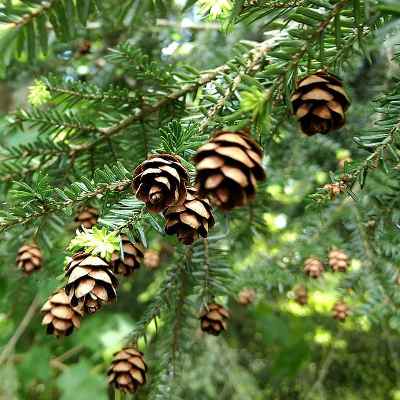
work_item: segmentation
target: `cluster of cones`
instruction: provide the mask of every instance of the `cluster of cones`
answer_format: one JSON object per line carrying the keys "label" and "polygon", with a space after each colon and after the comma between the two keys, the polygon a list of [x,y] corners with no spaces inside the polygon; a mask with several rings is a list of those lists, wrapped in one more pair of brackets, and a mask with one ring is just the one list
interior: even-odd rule
{"label": "cluster of cones", "polygon": [[171,154],[163,153],[152,155],[134,170],[133,190],[137,198],[145,202],[148,211],[157,213],[162,212],[166,220],[165,229],[167,234],[176,235],[181,242],[187,245],[191,244],[199,237],[207,237],[209,229],[215,224],[210,201],[220,209],[226,211],[245,205],[254,198],[257,182],[265,178],[265,174],[262,164],[262,151],[259,145],[252,139],[247,131],[231,132],[222,132],[215,133],[208,143],[199,148],[194,158],[196,169],[196,182],[195,187],[190,187],[188,174],[177,156]]}
{"label": "cluster of cones", "polygon": [[[334,249],[329,252],[328,259],[328,263],[331,268],[333,272],[346,272],[349,266],[349,258],[347,254],[340,250]],[[325,270],[324,265],[320,259],[315,257],[310,257],[305,260],[304,265],[304,273],[310,277],[316,279],[320,277]]]}
{"label": "cluster of cones", "polygon": [[141,247],[137,244],[130,241],[126,235],[121,235],[123,254],[113,253],[110,263],[100,256],[80,251],[72,256],[66,267],[65,275],[67,282],[64,288],[58,290],[49,298],[41,310],[44,314],[42,322],[47,328],[47,333],[59,336],[67,336],[71,334],[74,328],[78,328],[82,315],[94,313],[100,309],[103,305],[115,301],[117,294],[118,282],[117,275],[128,276],[139,267],[144,257]]}
{"label": "cluster of cones", "polygon": [[[334,249],[329,252],[328,259],[328,263],[333,272],[347,272],[349,265],[349,258],[347,254],[342,251],[337,249]],[[318,279],[321,276],[325,269],[324,265],[321,260],[315,257],[310,257],[304,261],[304,273],[308,276],[314,279]],[[349,308],[345,301],[342,300],[335,303],[332,309],[332,317],[340,321],[344,321],[346,319],[350,312]],[[304,305],[308,303],[308,291],[304,285],[301,285],[294,289],[294,298],[297,303],[301,305]]]}

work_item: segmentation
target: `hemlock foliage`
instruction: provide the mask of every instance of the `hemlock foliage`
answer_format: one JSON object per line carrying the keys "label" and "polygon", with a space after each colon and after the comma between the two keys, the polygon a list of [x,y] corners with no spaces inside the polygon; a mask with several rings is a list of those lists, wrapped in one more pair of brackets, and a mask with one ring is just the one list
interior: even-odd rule
{"label": "hemlock foliage", "polygon": [[[107,388],[105,375],[113,354],[129,341],[137,341],[149,367],[147,384],[134,396],[140,399],[347,399],[400,399],[399,373],[400,291],[399,283],[400,241],[399,183],[400,173],[400,7],[396,0],[106,0],[0,1],[0,257],[0,399],[78,400],[116,398],[120,395]],[[215,210],[216,224],[207,239],[200,239],[188,248],[164,233],[163,216],[150,214],[131,191],[132,170],[155,151],[178,154],[193,178],[195,173],[192,157],[217,129],[237,130],[247,127],[262,146],[267,177],[252,204],[225,214]],[[74,216],[82,206],[96,207],[100,214],[99,225],[116,234],[125,233],[148,248],[159,252],[161,264],[157,270],[142,268],[127,279],[121,277],[117,303],[84,318],[80,329],[61,341],[45,334],[37,310],[53,290],[62,285],[68,244],[75,235]],[[341,77],[352,100],[345,127],[328,135],[304,136],[291,112],[290,99],[299,79],[322,68]],[[216,338],[201,334],[197,312],[214,297],[231,310],[228,332]],[[26,278],[15,268],[17,248],[33,240],[43,249],[44,263],[42,270]],[[352,260],[347,273],[333,273],[328,266],[328,252],[334,248],[344,251]],[[321,279],[311,280],[302,271],[307,257],[318,257],[326,266]],[[349,305],[352,314],[342,325],[331,317],[332,304],[342,299]],[[256,301],[247,307],[237,304],[238,293],[247,287],[256,290]],[[294,301],[296,287],[306,286],[310,301],[303,308]],[[339,184],[343,193],[333,196],[326,184]]]}

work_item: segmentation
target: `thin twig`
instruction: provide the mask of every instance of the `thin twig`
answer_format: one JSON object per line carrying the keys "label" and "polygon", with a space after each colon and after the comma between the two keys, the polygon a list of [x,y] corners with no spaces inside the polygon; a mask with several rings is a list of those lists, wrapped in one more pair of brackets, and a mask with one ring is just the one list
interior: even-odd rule
{"label": "thin twig", "polygon": [[38,308],[40,299],[39,295],[36,295],[26,312],[24,316],[19,325],[15,331],[13,335],[5,346],[0,354],[0,366],[4,363],[13,351],[18,341],[21,337],[29,325],[31,321],[35,315]]}

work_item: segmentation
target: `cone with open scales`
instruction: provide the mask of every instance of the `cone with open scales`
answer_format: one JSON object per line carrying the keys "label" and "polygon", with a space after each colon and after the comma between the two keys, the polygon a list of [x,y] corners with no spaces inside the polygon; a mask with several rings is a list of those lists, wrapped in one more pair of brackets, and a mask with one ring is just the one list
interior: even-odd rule
{"label": "cone with open scales", "polygon": [[339,250],[331,250],[329,254],[329,264],[333,271],[336,272],[346,272],[348,268],[349,264],[349,257],[343,252]]}
{"label": "cone with open scales", "polygon": [[81,209],[80,209],[75,218],[75,221],[78,226],[82,226],[88,229],[92,228],[97,223],[99,215],[99,213],[97,209],[92,207],[86,207]]}
{"label": "cone with open scales", "polygon": [[332,314],[333,318],[341,322],[344,322],[349,315],[350,314],[350,310],[347,304],[343,301],[339,301],[334,304],[334,305],[332,309]]}
{"label": "cone with open scales", "polygon": [[200,316],[201,326],[201,330],[217,337],[223,330],[224,332],[227,328],[227,320],[229,319],[230,315],[227,309],[222,306],[222,305],[214,303],[210,303],[201,311]]}
{"label": "cone with open scales", "polygon": [[66,294],[64,289],[61,289],[50,296],[41,309],[41,311],[44,315],[41,323],[47,327],[47,333],[58,337],[63,336],[69,336],[76,327],[76,329],[80,327],[80,321],[83,314],[82,306],[75,307],[71,307],[69,298]]}
{"label": "cone with open scales", "polygon": [[216,133],[209,142],[199,148],[194,158],[196,166],[196,184],[199,190],[199,194],[203,196],[210,196],[212,202],[223,211],[228,211],[236,207],[245,206],[255,197],[257,182],[265,179],[265,173],[262,164],[262,149],[250,136],[246,131],[234,132],[222,131]]}
{"label": "cone with open scales", "polygon": [[152,155],[134,170],[133,190],[137,198],[145,202],[147,209],[151,212],[157,213],[163,211],[167,208],[176,205],[180,205],[185,201],[186,195],[186,184],[188,180],[188,173],[179,160],[175,155],[164,153]]}
{"label": "cone with open scales", "polygon": [[122,391],[128,393],[134,393],[142,385],[146,384],[146,376],[147,366],[144,360],[143,353],[138,351],[135,347],[127,347],[114,354],[111,366],[108,371],[108,380],[109,384]]}
{"label": "cone with open scales", "polygon": [[103,304],[113,302],[116,298],[116,290],[118,286],[118,280],[112,271],[109,263],[99,256],[93,255],[80,251],[72,256],[72,258],[67,265],[66,270],[67,284],[65,288],[66,293],[69,297],[71,305],[74,307],[81,305],[86,313],[95,313]]}
{"label": "cone with open scales", "polygon": [[214,219],[211,206],[208,200],[199,196],[197,190],[193,188],[188,188],[185,202],[181,205],[169,207],[164,213],[166,219],[165,232],[170,235],[176,234],[179,240],[186,245],[190,245],[200,236],[204,238],[208,237],[208,230],[214,226]]}
{"label": "cone with open scales", "polygon": [[29,275],[34,272],[41,269],[42,265],[42,252],[36,244],[32,243],[28,244],[22,246],[18,251],[16,259],[16,264],[18,269],[22,271],[24,274]]}
{"label": "cone with open scales", "polygon": [[123,256],[118,252],[114,252],[112,256],[111,262],[111,266],[114,273],[125,276],[129,276],[135,271],[133,270],[139,269],[140,265],[143,260],[144,256],[141,246],[137,244],[130,241],[126,235],[122,235],[121,238],[122,244]]}
{"label": "cone with open scales", "polygon": [[299,82],[295,91],[291,98],[294,113],[300,124],[302,131],[309,136],[319,133],[324,134],[342,127],[345,123],[345,113],[350,104],[350,100],[346,92],[340,79],[333,75],[325,71],[319,71],[306,77]]}
{"label": "cone with open scales", "polygon": [[316,279],[319,278],[324,271],[324,267],[321,261],[318,259],[314,257],[309,257],[309,258],[305,260],[304,266],[304,270],[305,274],[312,278]]}

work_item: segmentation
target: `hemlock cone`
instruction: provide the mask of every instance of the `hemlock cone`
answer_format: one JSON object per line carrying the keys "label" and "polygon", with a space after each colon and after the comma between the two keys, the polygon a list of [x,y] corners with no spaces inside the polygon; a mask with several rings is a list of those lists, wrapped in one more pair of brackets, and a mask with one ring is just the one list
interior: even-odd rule
{"label": "hemlock cone", "polygon": [[171,206],[180,205],[185,201],[186,195],[186,184],[188,180],[188,175],[186,170],[182,165],[177,156],[171,154],[164,153],[151,156],[137,167],[134,172],[133,189],[136,197],[146,203],[147,209],[151,212],[157,213],[162,211]]}
{"label": "hemlock cone", "polygon": [[250,288],[246,288],[242,290],[241,290],[238,296],[238,302],[242,305],[249,305],[253,303],[255,301],[256,297],[256,293],[254,289]]}
{"label": "hemlock cone", "polygon": [[248,133],[244,131],[236,132],[227,132],[223,131],[215,133],[210,141],[198,149],[194,158],[196,166],[196,183],[199,190],[199,194],[205,196],[209,195],[212,201],[223,211],[228,211],[236,207],[244,206],[255,197],[257,182],[265,179],[265,173],[262,164],[263,153],[261,147],[252,139]]}
{"label": "hemlock cone", "polygon": [[227,330],[227,320],[229,319],[230,315],[227,309],[225,309],[222,305],[214,303],[210,303],[201,311],[200,316],[201,326],[201,330],[215,336],[217,336],[223,331]]}
{"label": "hemlock cone", "polygon": [[143,252],[140,246],[130,241],[126,235],[122,235],[121,237],[123,253],[124,253],[122,257],[118,252],[114,252],[112,256],[111,265],[114,273],[125,276],[128,276],[133,273],[135,269],[139,269],[140,265],[143,260],[144,256]]}
{"label": "hemlock cone", "polygon": [[294,292],[295,296],[295,301],[300,305],[306,305],[308,302],[308,292],[306,287],[304,286],[300,286],[296,288]]}
{"label": "hemlock cone", "polygon": [[334,304],[334,305],[332,309],[332,314],[333,318],[341,322],[344,322],[349,315],[350,314],[350,310],[347,304],[343,301],[339,301]]}
{"label": "hemlock cone", "polygon": [[212,213],[212,209],[208,199],[201,198],[198,194],[197,190],[193,188],[188,188],[185,202],[181,205],[169,207],[164,213],[166,219],[165,232],[170,235],[176,234],[179,240],[186,245],[191,245],[200,235],[205,239],[208,235],[208,230],[214,226],[215,221]]}
{"label": "hemlock cone", "polygon": [[348,268],[349,264],[349,257],[343,252],[339,250],[331,250],[329,254],[329,264],[334,272],[346,272]]}
{"label": "hemlock cone", "polygon": [[73,332],[74,328],[79,328],[81,318],[83,315],[83,311],[81,306],[75,307],[71,307],[69,298],[66,294],[64,289],[61,289],[50,296],[41,309],[41,311],[44,315],[42,320],[42,324],[47,326],[47,333],[57,336],[68,336]]}
{"label": "hemlock cone", "polygon": [[135,347],[127,347],[114,354],[111,366],[108,371],[108,383],[118,389],[128,393],[133,393],[142,385],[146,383],[146,376],[147,366],[144,360],[143,353],[138,351]]}
{"label": "hemlock cone", "polygon": [[143,263],[145,267],[151,270],[153,270],[159,268],[160,264],[160,256],[158,251],[150,249],[149,249],[144,252],[144,258]]}
{"label": "hemlock cone", "polygon": [[319,278],[324,271],[324,267],[321,261],[318,259],[314,257],[309,257],[311,258],[306,259],[304,265],[304,272],[310,277],[315,279]]}
{"label": "hemlock cone", "polygon": [[109,303],[116,299],[116,290],[118,286],[118,281],[111,269],[110,265],[100,257],[91,255],[82,251],[73,255],[71,260],[66,267],[67,284],[65,288],[66,293],[69,297],[72,306],[75,307],[82,304],[86,313],[94,313],[104,304]]}
{"label": "hemlock cone", "polygon": [[293,109],[296,116],[300,123],[302,131],[308,135],[313,135],[317,133],[325,134],[331,131],[341,128],[345,123],[345,112],[350,105],[350,101],[339,78],[324,71],[319,71],[314,74],[310,75],[303,79],[298,83],[297,88],[291,98]]}
{"label": "hemlock cone", "polygon": [[93,227],[97,223],[99,215],[99,213],[97,209],[92,207],[87,207],[82,209],[78,212],[78,213],[75,218],[75,222],[80,226],[82,226],[87,229],[89,229]]}
{"label": "hemlock cone", "polygon": [[24,274],[29,275],[34,272],[41,269],[42,265],[42,252],[36,244],[32,243],[32,244],[23,245],[18,251],[16,259],[16,264],[18,269],[22,271]]}

